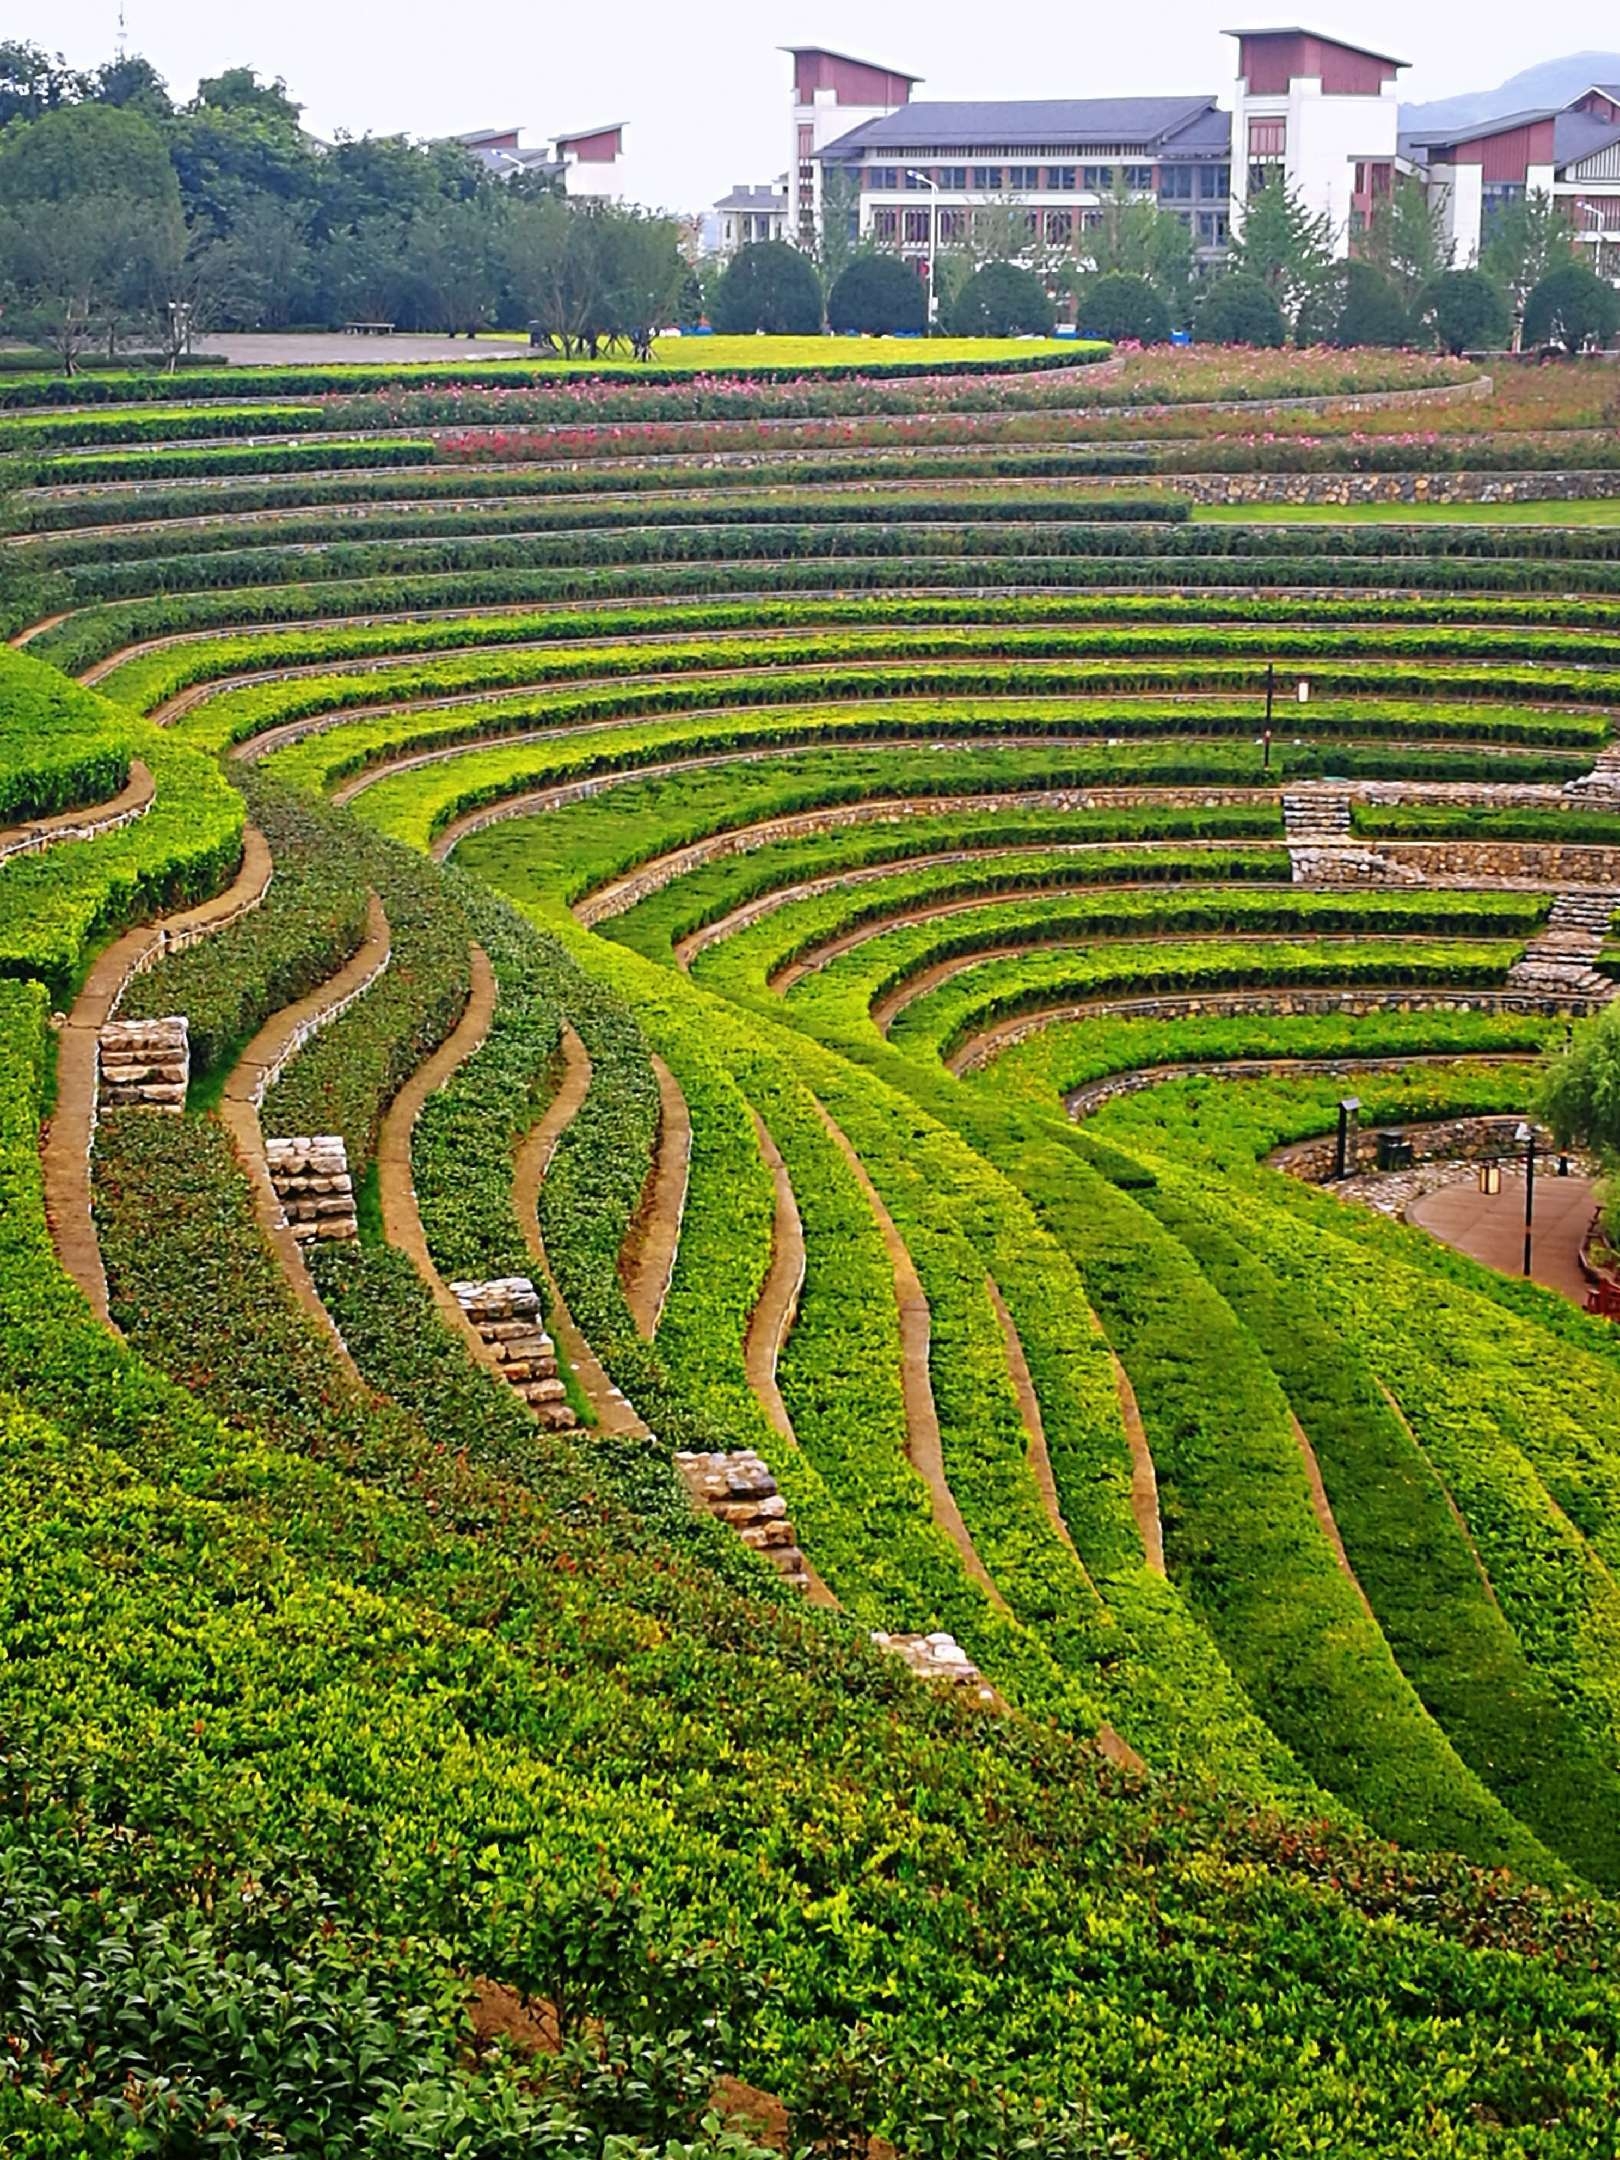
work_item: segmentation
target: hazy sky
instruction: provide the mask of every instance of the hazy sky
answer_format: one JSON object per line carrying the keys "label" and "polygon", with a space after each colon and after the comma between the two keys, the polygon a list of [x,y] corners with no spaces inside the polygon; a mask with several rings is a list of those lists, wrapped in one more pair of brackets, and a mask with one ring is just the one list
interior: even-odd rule
{"label": "hazy sky", "polygon": [[[1620,48],[1620,12],[1611,0],[1564,0],[1548,9],[1514,0],[1335,0],[1247,12],[1202,0],[1155,0],[1143,7],[1039,5],[1003,19],[980,0],[903,0],[882,10],[856,0],[685,0],[459,0],[454,6],[399,0],[386,7],[334,0],[284,0],[250,9],[209,0],[127,0],[130,47],[154,61],[178,97],[190,96],[198,77],[243,62],[285,77],[315,132],[440,134],[519,122],[530,140],[621,119],[627,124],[626,191],[669,208],[702,208],[734,182],[772,179],[786,164],[788,63],[778,45],[817,42],[923,76],[921,97],[1048,97],[1226,90],[1236,55],[1223,26],[1298,22],[1348,36],[1411,62],[1402,94],[1417,99],[1488,87],[1534,62],[1585,49]],[[85,65],[110,56],[116,39],[117,0],[12,0],[3,28]]]}

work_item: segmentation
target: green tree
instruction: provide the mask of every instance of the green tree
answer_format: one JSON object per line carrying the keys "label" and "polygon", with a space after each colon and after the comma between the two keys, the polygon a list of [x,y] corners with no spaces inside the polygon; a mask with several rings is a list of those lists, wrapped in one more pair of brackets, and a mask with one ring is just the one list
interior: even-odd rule
{"label": "green tree", "polygon": [[1550,272],[1532,289],[1524,308],[1522,336],[1526,345],[1558,344],[1572,354],[1605,344],[1620,326],[1620,293],[1584,264],[1571,263]]}
{"label": "green tree", "polygon": [[1508,301],[1495,282],[1480,269],[1448,270],[1434,282],[1420,298],[1418,313],[1442,350],[1457,356],[1469,350],[1495,349],[1506,344],[1512,333],[1512,320]]}
{"label": "green tree", "polygon": [[1443,233],[1440,208],[1415,177],[1405,177],[1376,207],[1360,248],[1361,259],[1393,285],[1403,306],[1410,308],[1421,293],[1452,265],[1453,248]]}
{"label": "green tree", "polygon": [[821,329],[823,305],[821,282],[810,258],[784,242],[768,241],[743,246],[728,265],[713,298],[714,329],[726,334],[814,335]]}
{"label": "green tree", "polygon": [[1233,240],[1228,269],[1257,279],[1271,291],[1290,327],[1310,295],[1325,282],[1335,264],[1331,219],[1309,212],[1300,196],[1279,179],[1251,193]]}
{"label": "green tree", "polygon": [[992,262],[975,271],[954,298],[947,326],[952,335],[971,338],[1009,336],[1023,334],[1050,335],[1054,326],[1054,308],[1040,280],[1031,270],[1009,262]]}
{"label": "green tree", "polygon": [[861,250],[859,230],[860,192],[858,177],[847,167],[828,164],[822,170],[822,220],[815,258],[824,286],[829,291]]}
{"label": "green tree", "polygon": [[1515,324],[1521,319],[1530,291],[1550,273],[1577,261],[1576,245],[1566,216],[1547,192],[1539,190],[1506,202],[1492,218],[1479,255],[1478,268],[1506,295]]}
{"label": "green tree", "polygon": [[[1620,1005],[1610,1005],[1594,1017],[1577,1024],[1563,1047],[1546,1055],[1538,1068],[1533,1099],[1535,1114],[1551,1128],[1559,1146],[1581,1145],[1596,1153],[1611,1177],[1620,1169]],[[1611,1191],[1605,1208],[1613,1229],[1613,1196]]]}
{"label": "green tree", "polygon": [[412,267],[420,286],[423,308],[433,325],[453,335],[463,331],[472,336],[492,319],[500,292],[495,257],[495,221],[481,204],[470,201],[440,202],[410,222],[408,238]]}
{"label": "green tree", "polygon": [[32,119],[47,111],[77,102],[88,94],[89,85],[85,75],[68,67],[62,54],[51,55],[27,41],[0,40],[0,128],[17,119]]}
{"label": "green tree", "polygon": [[85,351],[98,340],[117,337],[118,329],[135,312],[133,283],[142,273],[153,228],[149,214],[131,208],[121,196],[81,193],[63,202],[30,202],[0,214],[0,283],[7,296],[7,320],[53,353],[65,374],[73,376]]}
{"label": "green tree", "polygon": [[628,343],[635,358],[650,363],[655,335],[675,317],[687,268],[680,255],[676,221],[635,208],[583,204],[573,214],[594,221],[602,293],[598,318],[607,339]]}
{"label": "green tree", "polygon": [[1169,312],[1164,298],[1145,277],[1114,270],[1084,282],[1079,289],[1077,325],[1082,334],[1100,337],[1116,343],[1133,341],[1148,345],[1167,342],[1171,328]]}
{"label": "green tree", "polygon": [[1100,277],[1116,272],[1149,281],[1160,293],[1176,317],[1184,317],[1189,307],[1195,271],[1195,252],[1189,221],[1131,189],[1118,176],[1096,222],[1078,237],[1073,257],[1081,272]]}
{"label": "green tree", "polygon": [[1368,262],[1355,260],[1336,266],[1334,273],[1306,301],[1295,328],[1300,344],[1319,343],[1342,347],[1372,346],[1401,347],[1411,342],[1414,332],[1413,318],[1393,282]]}
{"label": "green tree", "polygon": [[84,103],[47,110],[37,118],[8,125],[0,136],[0,205],[12,207],[36,203],[66,203],[85,196],[116,198],[128,207],[161,214],[180,203],[179,191],[164,139],[155,126],[139,113],[97,103]]}
{"label": "green tree", "polygon": [[829,292],[826,314],[833,331],[875,334],[916,333],[927,328],[927,300],[923,283],[911,267],[894,255],[869,254],[858,256],[847,266]]}
{"label": "green tree", "polygon": [[1202,297],[1193,318],[1193,335],[1196,343],[1237,344],[1269,348],[1281,347],[1286,341],[1289,330],[1276,294],[1256,275],[1233,271],[1210,285]]}

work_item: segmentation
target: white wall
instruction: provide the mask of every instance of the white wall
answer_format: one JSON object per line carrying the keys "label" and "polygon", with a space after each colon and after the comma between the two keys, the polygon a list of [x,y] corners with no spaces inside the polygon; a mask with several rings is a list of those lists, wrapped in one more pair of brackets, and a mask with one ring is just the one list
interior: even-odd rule
{"label": "white wall", "polygon": [[1482,238],[1483,206],[1483,170],[1479,164],[1431,164],[1427,169],[1427,185],[1431,204],[1438,198],[1444,210],[1440,228],[1452,249],[1452,267],[1467,268],[1476,262]]}
{"label": "white wall", "polygon": [[[836,103],[836,92],[830,86],[816,90],[813,105],[794,103],[788,167],[788,202],[785,235],[796,242],[800,225],[799,174],[799,132],[802,125],[813,129],[813,149],[820,149],[867,122],[900,108],[893,106],[864,107]],[[821,231],[823,175],[819,162],[811,167],[812,205],[816,233]]]}
{"label": "white wall", "polygon": [[1394,160],[1398,135],[1398,96],[1393,82],[1379,95],[1324,95],[1320,78],[1297,77],[1285,94],[1250,96],[1246,78],[1240,76],[1235,84],[1232,159],[1233,223],[1239,228],[1248,190],[1250,119],[1282,117],[1286,122],[1285,180],[1313,215],[1327,214],[1333,228],[1335,251],[1347,256],[1356,160]]}

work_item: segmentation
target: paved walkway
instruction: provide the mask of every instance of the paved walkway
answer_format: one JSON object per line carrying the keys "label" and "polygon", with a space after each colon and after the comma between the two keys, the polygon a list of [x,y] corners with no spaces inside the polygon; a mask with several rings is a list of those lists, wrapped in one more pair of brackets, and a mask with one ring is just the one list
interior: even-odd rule
{"label": "paved walkway", "polygon": [[[1512,1276],[1521,1275],[1525,1200],[1524,1173],[1504,1170],[1498,1194],[1483,1194],[1475,1181],[1448,1186],[1420,1197],[1407,1209],[1407,1220],[1478,1261]],[[1587,1287],[1576,1256],[1597,1204],[1595,1183],[1581,1176],[1557,1177],[1555,1165],[1544,1170],[1539,1163],[1535,1182],[1532,1269],[1534,1280],[1584,1306]]]}

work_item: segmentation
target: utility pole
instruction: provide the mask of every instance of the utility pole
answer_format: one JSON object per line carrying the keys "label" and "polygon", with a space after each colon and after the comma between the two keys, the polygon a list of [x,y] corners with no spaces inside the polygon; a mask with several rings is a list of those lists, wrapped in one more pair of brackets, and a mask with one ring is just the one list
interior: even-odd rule
{"label": "utility pole", "polygon": [[938,242],[938,202],[939,184],[930,176],[919,171],[908,170],[907,178],[929,188],[929,241],[928,245],[926,314],[927,330],[931,334],[935,325],[936,293],[936,261]]}

